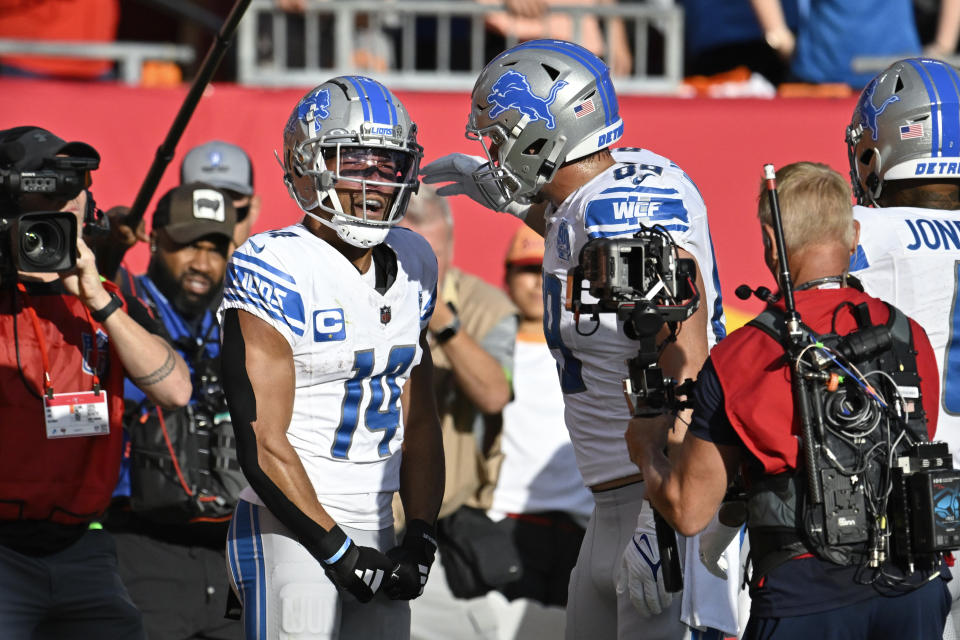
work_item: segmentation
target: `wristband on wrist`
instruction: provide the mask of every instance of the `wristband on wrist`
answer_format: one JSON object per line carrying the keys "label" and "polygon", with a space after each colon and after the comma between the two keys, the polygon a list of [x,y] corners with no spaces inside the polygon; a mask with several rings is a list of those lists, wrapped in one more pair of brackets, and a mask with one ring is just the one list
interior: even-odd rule
{"label": "wristband on wrist", "polygon": [[459,317],[454,315],[453,320],[447,325],[440,330],[434,333],[435,342],[439,345],[443,345],[457,334],[461,325]]}
{"label": "wristband on wrist", "polygon": [[352,539],[336,524],[330,531],[324,531],[317,525],[318,531],[323,531],[323,535],[309,540],[298,538],[302,545],[318,560],[325,565],[333,565],[343,557],[353,543]]}
{"label": "wristband on wrist", "polygon": [[111,300],[103,307],[91,312],[91,318],[97,322],[102,324],[112,313],[121,308],[123,303],[120,297],[114,292],[110,292]]}

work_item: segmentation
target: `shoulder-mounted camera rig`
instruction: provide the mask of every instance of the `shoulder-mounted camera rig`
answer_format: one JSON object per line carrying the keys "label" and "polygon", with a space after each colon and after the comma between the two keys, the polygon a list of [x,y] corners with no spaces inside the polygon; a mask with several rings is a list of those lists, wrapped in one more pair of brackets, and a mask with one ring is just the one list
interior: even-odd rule
{"label": "shoulder-mounted camera rig", "polygon": [[[580,251],[579,266],[569,275],[567,308],[574,312],[578,333],[582,314],[590,315],[598,323],[597,313],[614,313],[623,324],[624,335],[640,343],[637,356],[627,361],[629,376],[623,380],[623,389],[632,414],[636,416],[650,416],[676,412],[688,406],[686,401],[678,398],[689,393],[693,381],[688,379],[680,383],[664,375],[657,362],[664,348],[675,340],[680,323],[691,316],[698,308],[700,297],[695,284],[696,266],[693,260],[679,257],[676,244],[661,226],[642,227],[637,233],[628,237],[596,238],[587,242]],[[587,291],[593,302],[583,301],[583,281],[588,283]]]}

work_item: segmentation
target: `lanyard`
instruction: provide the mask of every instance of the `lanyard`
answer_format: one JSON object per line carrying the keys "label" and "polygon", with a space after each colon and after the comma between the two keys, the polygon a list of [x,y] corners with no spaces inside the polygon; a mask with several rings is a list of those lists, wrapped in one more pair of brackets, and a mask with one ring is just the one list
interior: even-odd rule
{"label": "lanyard", "polygon": [[[48,398],[52,398],[54,394],[53,381],[50,372],[51,370],[45,336],[34,308],[29,305],[29,296],[23,284],[18,282],[17,287],[25,301],[24,309],[29,317],[35,333],[41,353],[41,359],[43,367],[43,392]],[[91,363],[93,382],[93,392],[98,396],[100,391],[100,382],[98,374],[99,356],[99,350],[97,342],[97,332],[89,311],[84,305],[84,311],[88,322],[91,328],[92,340],[92,348]]]}

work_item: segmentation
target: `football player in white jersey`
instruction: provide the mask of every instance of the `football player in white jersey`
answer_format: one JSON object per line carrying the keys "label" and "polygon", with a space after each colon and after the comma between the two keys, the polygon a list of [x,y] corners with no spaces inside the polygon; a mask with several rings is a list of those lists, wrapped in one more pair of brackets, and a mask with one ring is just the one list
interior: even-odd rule
{"label": "football player in white jersey", "polygon": [[[238,458],[250,485],[241,495],[227,540],[228,566],[235,591],[242,602],[246,638],[409,638],[409,600],[423,592],[435,551],[433,528],[442,493],[444,475],[441,437],[432,391],[432,363],[424,338],[436,296],[437,262],[427,242],[411,231],[395,227],[418,185],[417,169],[423,152],[416,140],[416,127],[401,102],[380,83],[360,76],[343,76],[318,85],[296,104],[284,130],[283,169],[288,191],[306,215],[299,224],[253,236],[235,252],[229,264],[222,307],[223,323],[224,384],[237,439]],[[398,547],[394,534],[391,500],[399,490],[407,518],[406,535]]]}
{"label": "football player in white jersey", "polygon": [[[711,345],[725,334],[716,268],[703,200],[692,180],[675,164],[653,152],[636,149],[609,149],[624,133],[608,69],[600,59],[576,44],[554,40],[535,40],[511,48],[486,65],[473,90],[467,136],[482,142],[486,158],[453,153],[423,168],[424,183],[454,182],[438,190],[442,195],[465,194],[489,208],[521,217],[546,238],[546,252],[543,265],[544,325],[547,342],[557,362],[565,403],[565,417],[583,480],[593,490],[596,504],[569,587],[566,634],[568,638],[682,638],[689,630],[681,621],[681,599],[665,591],[649,503],[644,505],[644,483],[628,456],[624,433],[631,415],[622,393],[622,379],[628,376],[625,361],[638,353],[638,343],[627,338],[614,314],[601,314],[597,325],[584,317],[579,324],[564,304],[568,275],[578,264],[580,249],[592,238],[635,234],[642,224],[664,226],[679,246],[681,255],[697,261],[697,286],[703,297],[698,311],[683,323],[676,342],[666,347],[659,362],[666,375],[679,380],[696,377]],[[688,588],[720,594],[726,631],[736,633],[734,609],[722,581],[706,573],[698,560],[685,563]],[[671,438],[682,438],[685,425],[678,419]],[[673,419],[651,419],[648,426],[661,428]],[[696,558],[696,540],[687,545],[688,557]]]}
{"label": "football player in white jersey", "polygon": [[[865,291],[895,305],[922,325],[932,343],[942,377],[938,437],[948,443],[955,465],[960,455],[960,307],[957,303],[960,292],[960,74],[949,64],[932,58],[901,59],[876,76],[862,92],[846,134],[853,186],[859,205],[854,207],[854,215],[860,226],[860,241],[849,268],[863,284]],[[948,582],[954,598],[953,625],[960,619],[960,580]]]}

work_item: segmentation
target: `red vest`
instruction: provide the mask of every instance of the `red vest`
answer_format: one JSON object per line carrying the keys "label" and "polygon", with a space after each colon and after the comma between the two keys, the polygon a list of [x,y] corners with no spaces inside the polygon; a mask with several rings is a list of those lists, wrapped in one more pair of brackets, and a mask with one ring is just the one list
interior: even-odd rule
{"label": "red vest", "polygon": [[[95,330],[99,352],[97,360],[101,384],[107,394],[110,432],[105,435],[50,439],[46,437],[43,402],[27,389],[18,371],[17,352],[24,377],[32,392],[43,395],[43,368],[39,343],[22,295],[17,296],[19,306],[15,317],[12,313],[13,294],[10,289],[0,290],[0,521],[24,519],[76,524],[93,520],[106,509],[118,479],[122,444],[123,368],[101,325],[94,322],[92,327],[80,299],[70,295],[29,295],[26,302],[36,311],[46,342],[54,393],[89,391],[93,386],[92,358]],[[111,283],[105,283],[109,291],[118,291]],[[16,321],[16,340],[14,334],[14,317]]]}
{"label": "red vest", "polygon": [[[759,329],[745,325],[732,333],[713,348],[710,355],[723,390],[726,415],[744,444],[763,465],[767,474],[775,474],[796,468],[799,451],[799,421],[794,411],[790,372],[785,363],[783,346]],[[800,291],[795,294],[796,305],[803,323],[818,333],[830,333],[833,311],[841,302],[868,303],[872,323],[879,324],[888,321],[889,310],[882,301],[850,288]],[[929,438],[934,439],[939,406],[939,376],[934,353],[924,330],[911,319],[910,323],[917,356],[917,364]],[[843,335],[856,329],[856,322],[847,309],[837,314],[836,333]],[[776,307],[784,308],[782,301]]]}

